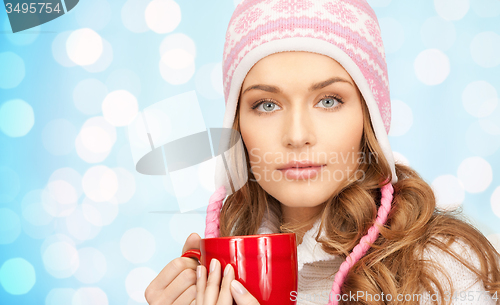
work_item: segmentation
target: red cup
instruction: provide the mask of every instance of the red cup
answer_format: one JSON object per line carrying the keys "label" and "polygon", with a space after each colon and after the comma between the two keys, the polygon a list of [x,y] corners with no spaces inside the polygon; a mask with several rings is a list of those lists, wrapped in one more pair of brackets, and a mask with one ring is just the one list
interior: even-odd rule
{"label": "red cup", "polygon": [[213,257],[221,262],[221,280],[226,265],[231,264],[235,272],[235,278],[258,300],[261,305],[290,304],[296,305],[296,298],[292,297],[297,290],[298,280],[298,271],[296,238],[294,233],[278,233],[274,234],[263,234],[200,239],[200,249],[190,249],[181,256],[195,258],[209,270],[209,265]]}

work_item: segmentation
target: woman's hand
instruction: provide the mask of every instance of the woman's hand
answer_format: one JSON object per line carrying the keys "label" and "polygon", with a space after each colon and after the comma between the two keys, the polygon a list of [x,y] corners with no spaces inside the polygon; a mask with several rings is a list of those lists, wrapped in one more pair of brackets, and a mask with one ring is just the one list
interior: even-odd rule
{"label": "woman's hand", "polygon": [[[195,304],[196,290],[196,268],[199,264],[195,259],[184,257],[178,257],[168,263],[153,281],[149,285],[145,291],[145,297],[149,305],[155,305],[159,304],[166,305],[176,304],[181,305],[186,305]],[[201,238],[198,234],[194,233],[187,238],[183,248],[182,253],[190,249],[199,249],[200,242]]]}
{"label": "woman's hand", "polygon": [[196,300],[196,305],[233,305],[233,300],[239,305],[259,305],[259,303],[243,286],[239,281],[235,280],[235,275],[234,270],[231,264],[227,264],[224,273],[221,286],[221,264],[217,259],[213,259],[210,264],[210,272],[207,279],[207,269],[202,265],[197,266],[197,281],[196,285],[197,289]]}

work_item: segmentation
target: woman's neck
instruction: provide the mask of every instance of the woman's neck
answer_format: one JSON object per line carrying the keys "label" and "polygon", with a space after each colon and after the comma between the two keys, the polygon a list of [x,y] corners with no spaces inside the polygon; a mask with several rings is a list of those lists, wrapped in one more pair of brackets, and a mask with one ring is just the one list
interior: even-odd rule
{"label": "woman's neck", "polygon": [[294,232],[297,236],[298,244],[300,244],[305,233],[313,227],[315,219],[311,221],[308,221],[314,216],[319,214],[323,208],[323,205],[319,205],[314,207],[290,207],[283,204],[281,205],[282,211],[282,215],[283,223],[287,225],[287,227],[292,227]]}

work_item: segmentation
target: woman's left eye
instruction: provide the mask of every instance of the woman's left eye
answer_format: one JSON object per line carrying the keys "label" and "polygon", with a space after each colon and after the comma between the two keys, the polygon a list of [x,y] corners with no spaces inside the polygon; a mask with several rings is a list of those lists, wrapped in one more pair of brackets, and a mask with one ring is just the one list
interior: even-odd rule
{"label": "woman's left eye", "polygon": [[[344,103],[340,97],[332,96],[325,96],[317,103],[323,105],[326,107],[319,107],[322,108],[326,108],[326,110],[330,111],[334,111],[341,107]],[[337,104],[334,103],[337,102]]]}

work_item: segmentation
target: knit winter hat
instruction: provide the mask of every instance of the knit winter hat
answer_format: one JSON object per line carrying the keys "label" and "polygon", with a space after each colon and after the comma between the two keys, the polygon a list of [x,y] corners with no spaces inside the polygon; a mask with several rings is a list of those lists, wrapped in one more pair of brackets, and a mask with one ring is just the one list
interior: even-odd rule
{"label": "knit winter hat", "polygon": [[[241,87],[248,72],[259,60],[271,54],[286,51],[307,51],[329,56],[338,62],[350,75],[359,89],[368,107],[376,138],[392,170],[392,181],[387,186],[390,194],[382,190],[382,194],[387,194],[383,200],[388,201],[388,207],[379,208],[377,222],[385,223],[392,199],[392,184],[397,182],[394,159],[388,138],[391,119],[391,108],[387,68],[379,24],[375,13],[365,0],[243,0],[236,8],[229,22],[225,38],[223,57],[223,84],[226,107],[222,128],[232,128]],[[219,157],[216,162],[215,177],[216,192],[212,195],[207,211],[207,224],[205,238],[219,236],[218,221],[222,201],[232,190],[223,161]]]}
{"label": "knit winter hat", "polygon": [[[392,170],[393,184],[397,182],[394,160],[388,137],[391,119],[391,108],[387,68],[382,40],[377,18],[373,10],[365,0],[244,0],[235,8],[227,29],[223,54],[223,84],[226,109],[223,121],[223,128],[232,128],[241,87],[248,72],[259,60],[273,53],[284,51],[309,51],[329,56],[339,62],[350,75],[357,85],[367,104],[376,137]],[[215,171],[215,189],[225,186],[226,194],[231,194],[231,188],[224,164],[219,158]]]}

